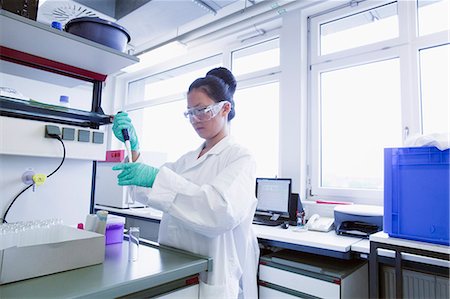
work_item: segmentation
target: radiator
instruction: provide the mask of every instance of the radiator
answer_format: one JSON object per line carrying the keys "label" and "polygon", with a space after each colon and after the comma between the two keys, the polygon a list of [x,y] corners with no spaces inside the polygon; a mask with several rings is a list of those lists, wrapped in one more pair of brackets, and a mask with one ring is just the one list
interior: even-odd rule
{"label": "radiator", "polygon": [[[413,271],[407,270],[403,270],[403,298],[425,299],[436,298],[448,299],[450,295],[450,290],[449,280],[445,277]],[[386,266],[383,266],[381,273],[381,284],[380,297],[385,298],[396,298],[395,288],[396,284],[395,275],[395,268]]]}

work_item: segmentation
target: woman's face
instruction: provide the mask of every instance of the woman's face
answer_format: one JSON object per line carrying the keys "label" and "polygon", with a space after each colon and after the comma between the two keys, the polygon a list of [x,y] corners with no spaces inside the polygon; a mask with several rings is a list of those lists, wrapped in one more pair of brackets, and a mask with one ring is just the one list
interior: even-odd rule
{"label": "woman's face", "polygon": [[[214,117],[206,121],[196,121],[195,119],[191,120],[191,124],[197,133],[200,137],[206,140],[212,139],[221,133],[226,129],[227,118],[230,108],[230,104],[226,103]],[[193,89],[187,96],[187,109],[197,108],[196,109],[204,108],[211,105],[216,104],[205,92],[199,89]]]}

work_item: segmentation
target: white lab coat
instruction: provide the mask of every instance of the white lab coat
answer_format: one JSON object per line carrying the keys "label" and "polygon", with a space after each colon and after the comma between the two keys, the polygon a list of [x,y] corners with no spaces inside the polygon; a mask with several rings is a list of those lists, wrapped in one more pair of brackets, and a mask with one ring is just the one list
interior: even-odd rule
{"label": "white lab coat", "polygon": [[228,136],[223,139],[199,159],[198,156],[202,147],[183,155],[177,162],[164,164],[160,169],[152,188],[134,188],[134,198],[164,212],[160,225],[159,236],[159,243],[213,258],[212,271],[200,275],[200,298],[223,298],[232,299],[241,298],[250,299],[257,298],[257,284],[256,280],[259,252],[257,240],[251,225],[256,206],[255,187],[255,162],[248,150],[237,144]]}

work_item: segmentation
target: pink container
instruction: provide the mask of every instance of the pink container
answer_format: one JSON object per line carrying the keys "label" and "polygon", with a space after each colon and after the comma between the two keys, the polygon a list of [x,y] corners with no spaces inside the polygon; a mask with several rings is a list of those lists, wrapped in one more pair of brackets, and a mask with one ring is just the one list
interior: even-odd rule
{"label": "pink container", "polygon": [[125,156],[124,151],[125,150],[109,150],[111,151],[106,151],[106,157],[105,161],[108,162],[121,162],[123,161]]}

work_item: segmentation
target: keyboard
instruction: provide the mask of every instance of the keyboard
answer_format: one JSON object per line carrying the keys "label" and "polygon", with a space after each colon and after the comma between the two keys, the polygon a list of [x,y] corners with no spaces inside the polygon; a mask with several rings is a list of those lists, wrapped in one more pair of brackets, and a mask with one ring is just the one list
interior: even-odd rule
{"label": "keyboard", "polygon": [[271,219],[267,217],[263,217],[256,215],[255,215],[253,219],[253,224],[261,225],[274,226],[278,226],[285,222],[284,221],[284,220],[279,219],[275,221],[273,220],[269,220]]}

